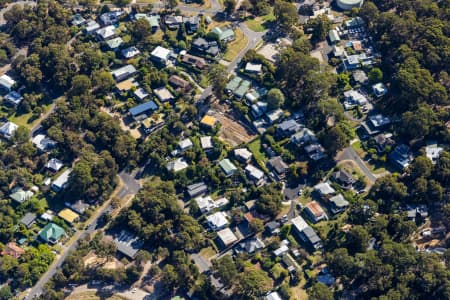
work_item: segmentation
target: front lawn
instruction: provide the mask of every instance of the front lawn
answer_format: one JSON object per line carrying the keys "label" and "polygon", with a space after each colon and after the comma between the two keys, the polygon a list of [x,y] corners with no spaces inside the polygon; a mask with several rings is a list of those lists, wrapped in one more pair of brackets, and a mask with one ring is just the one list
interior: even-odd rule
{"label": "front lawn", "polygon": [[235,32],[235,36],[236,36],[235,40],[229,43],[226,51],[223,57],[223,59],[230,62],[234,60],[243,49],[247,46],[248,40],[246,36],[244,34],[240,29],[236,29]]}
{"label": "front lawn", "polygon": [[268,29],[273,21],[275,20],[275,16],[271,12],[270,14],[259,17],[253,18],[251,18],[245,21],[246,26],[251,30],[257,32],[262,32]]}

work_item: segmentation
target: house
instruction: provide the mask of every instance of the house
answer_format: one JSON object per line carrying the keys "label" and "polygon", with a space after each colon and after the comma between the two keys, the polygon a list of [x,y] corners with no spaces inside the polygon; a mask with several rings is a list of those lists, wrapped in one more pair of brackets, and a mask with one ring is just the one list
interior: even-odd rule
{"label": "house", "polygon": [[216,58],[218,57],[220,53],[220,49],[216,41],[208,41],[203,38],[198,38],[194,40],[193,40],[191,44],[191,51],[193,51],[199,54],[201,54],[212,57],[212,58]]}
{"label": "house", "polygon": [[328,37],[331,44],[335,44],[339,42],[341,40],[339,35],[336,29],[333,29],[329,31]]}
{"label": "house", "polygon": [[150,95],[145,89],[141,87],[142,88],[137,88],[133,93],[134,97],[138,100],[140,101],[144,101],[146,98],[150,96]]}
{"label": "house", "polygon": [[54,215],[53,211],[49,210],[46,211],[46,212],[41,215],[40,216],[41,219],[48,222],[52,221],[54,217]]}
{"label": "house", "polygon": [[65,203],[65,206],[70,208],[72,210],[80,215],[83,215],[90,206],[90,205],[86,203],[81,200],[79,200],[74,203]]}
{"label": "house", "polygon": [[356,18],[352,18],[349,20],[345,21],[345,27],[348,29],[352,29],[359,28],[365,26],[365,24],[364,20],[360,17],[354,17]]}
{"label": "house", "polygon": [[14,123],[9,121],[0,126],[0,135],[7,139],[11,139],[18,128],[18,127],[19,126]]}
{"label": "house", "polygon": [[428,207],[425,205],[416,205],[408,204],[410,205],[406,205],[406,211],[407,219],[411,221],[415,221],[415,218],[418,217],[424,218],[428,217]]}
{"label": "house", "polygon": [[35,225],[36,219],[36,214],[28,212],[28,213],[25,214],[20,221],[21,224],[25,225],[25,227],[30,228],[34,223]]}
{"label": "house", "polygon": [[203,70],[207,65],[207,63],[203,58],[188,54],[184,54],[182,58],[182,62],[186,64],[192,66],[190,67],[195,67],[201,70]]}
{"label": "house", "polygon": [[60,160],[55,158],[51,158],[46,164],[45,167],[51,171],[56,173],[57,172],[64,166],[63,162]]}
{"label": "house", "polygon": [[124,94],[129,91],[133,89],[133,88],[137,88],[139,85],[139,84],[134,78],[130,78],[116,84],[116,88],[119,93],[120,94]]}
{"label": "house", "polygon": [[336,214],[342,212],[349,207],[349,202],[346,200],[345,199],[342,194],[337,194],[339,195],[334,196],[329,199],[330,205],[330,209],[333,214]]}
{"label": "house", "polygon": [[164,23],[170,30],[174,30],[178,28],[183,21],[183,17],[181,16],[166,15]]}
{"label": "house", "polygon": [[158,109],[158,107],[156,103],[152,100],[151,99],[150,101],[140,104],[134,107],[129,110],[131,116],[136,120],[141,120],[146,118],[152,114],[152,113]]}
{"label": "house", "polygon": [[353,80],[357,83],[365,85],[368,81],[368,77],[366,73],[362,70],[355,70],[352,74]]}
{"label": "house", "polygon": [[275,176],[278,180],[283,180],[289,167],[288,166],[283,160],[280,156],[277,156],[270,159],[269,158],[268,165],[269,167],[272,171]]}
{"label": "house", "polygon": [[225,228],[229,225],[229,223],[227,219],[227,216],[225,212],[217,212],[213,214],[206,217],[209,226],[212,230],[217,231],[221,230]]}
{"label": "house", "polygon": [[291,136],[290,141],[298,146],[301,146],[312,143],[316,143],[318,140],[314,133],[309,129],[307,128],[303,128],[298,131],[298,132]]}
{"label": "house", "polygon": [[248,239],[245,241],[239,244],[239,249],[249,254],[252,254],[257,252],[265,248],[265,244],[264,243],[260,238],[256,237],[257,238],[253,237],[255,238]]}
{"label": "house", "polygon": [[58,192],[62,190],[67,186],[69,179],[69,177],[72,171],[72,169],[67,169],[54,181],[52,182],[51,187],[55,192]]}
{"label": "house", "polygon": [[215,204],[210,195],[204,197],[202,196],[200,196],[194,199],[198,207],[202,213],[208,213],[215,208]]}
{"label": "house", "polygon": [[387,127],[391,122],[390,118],[382,115],[383,114],[375,114],[377,115],[372,115],[368,117],[368,121],[367,119],[366,121],[361,123],[362,128],[366,131],[368,135],[374,135],[379,133]]}
{"label": "house", "polygon": [[39,150],[42,152],[48,152],[55,148],[58,143],[52,139],[47,136],[47,135],[43,133],[40,133],[36,135],[31,139],[32,144]]}
{"label": "house", "polygon": [[264,172],[250,164],[245,167],[245,169],[246,173],[250,180],[253,181],[256,186],[259,186],[263,184],[264,180]]}
{"label": "house", "polygon": [[115,80],[116,82],[120,82],[132,76],[137,73],[137,71],[133,65],[131,65],[129,64],[117,69],[110,72]]}
{"label": "house", "polygon": [[215,117],[209,115],[205,115],[200,121],[200,125],[201,125],[209,129],[211,129],[215,127],[217,121]]}
{"label": "house", "polygon": [[186,30],[188,34],[192,34],[196,32],[197,32],[199,26],[200,20],[198,16],[192,16],[190,17],[184,17],[183,20]]}
{"label": "house", "polygon": [[6,74],[4,74],[0,76],[0,90],[5,90],[6,92],[10,92],[16,83],[16,81]]}
{"label": "house", "polygon": [[170,76],[168,81],[170,85],[174,87],[175,88],[177,92],[187,92],[191,90],[190,82],[176,75],[171,75],[173,76]]}
{"label": "house", "polygon": [[2,252],[1,251],[2,256],[8,255],[16,259],[18,259],[21,255],[25,254],[25,250],[17,245],[15,242],[10,242],[6,244]]}
{"label": "house", "polygon": [[197,197],[204,194],[208,191],[208,189],[207,185],[203,182],[199,182],[199,183],[192,184],[186,187],[186,192],[190,199],[191,198]]}
{"label": "house", "polygon": [[289,247],[285,244],[282,244],[281,246],[273,251],[273,255],[276,257],[278,257],[282,256],[288,252],[289,251]]}
{"label": "house", "polygon": [[345,55],[345,51],[344,47],[335,45],[333,45],[332,49],[334,57],[339,58],[343,57]]}
{"label": "house", "polygon": [[235,98],[239,100],[243,99],[243,98],[251,88],[251,82],[247,80],[241,80],[240,84],[233,92]]}
{"label": "house", "polygon": [[347,190],[352,188],[352,185],[357,181],[353,178],[352,174],[348,173],[346,170],[342,169],[338,171],[334,173],[333,172],[333,177],[336,182],[343,188]]}
{"label": "house", "polygon": [[146,14],[142,13],[138,13],[134,16],[136,20],[142,19],[146,19],[150,25],[151,29],[151,30],[153,33],[157,31],[159,29],[160,17],[159,15],[153,15],[149,16]]}
{"label": "house", "polygon": [[378,84],[374,84],[372,87],[373,94],[378,98],[379,98],[387,94],[387,87],[382,83],[377,83]]}
{"label": "house", "polygon": [[276,291],[274,291],[267,295],[265,299],[268,300],[282,300],[282,299]]}
{"label": "house", "polygon": [[328,182],[323,182],[325,183],[320,183],[314,186],[314,191],[318,193],[322,198],[326,198],[328,195],[333,194],[336,192],[330,185]]}
{"label": "house", "polygon": [[170,91],[165,87],[162,87],[158,88],[153,90],[153,91],[156,96],[162,103],[170,101],[174,99],[174,97]]}
{"label": "house", "polygon": [[437,160],[439,159],[440,155],[443,151],[444,150],[443,147],[438,147],[438,144],[435,142],[428,142],[426,147],[425,148],[426,156],[431,160],[433,164],[436,164]]}
{"label": "house", "polygon": [[107,45],[109,49],[115,51],[122,45],[123,41],[124,40],[120,37],[116,37],[116,38],[111,39],[107,41],[106,42]]}
{"label": "house", "polygon": [[170,162],[166,165],[166,169],[169,171],[177,172],[185,169],[189,166],[185,159],[183,158],[178,158]]}
{"label": "house", "polygon": [[232,175],[237,171],[237,167],[228,159],[227,158],[222,160],[219,163],[219,165],[227,177],[231,176]]}
{"label": "house", "polygon": [[166,48],[159,46],[157,46],[151,53],[151,59],[155,62],[164,66],[165,66],[168,64],[172,51]]}
{"label": "house", "polygon": [[385,133],[380,133],[373,138],[377,148],[377,152],[380,153],[382,153],[390,149],[387,148],[392,146],[395,145],[395,141],[392,139],[392,135],[391,133],[383,134]]}
{"label": "house", "polygon": [[204,137],[200,137],[200,143],[203,150],[207,152],[213,149],[212,137],[210,136],[202,136]]}
{"label": "house", "polygon": [[301,216],[299,216],[294,218],[290,221],[292,222],[293,233],[297,235],[302,241],[307,243],[311,246],[316,250],[317,250],[323,247],[322,241],[315,231],[311,228]]}
{"label": "house", "polygon": [[294,134],[302,129],[302,125],[300,125],[297,121],[293,119],[289,119],[284,121],[277,125],[276,132],[276,134],[280,137],[285,137],[290,136]]}
{"label": "house", "polygon": [[251,114],[255,119],[261,117],[267,110],[268,104],[265,102],[258,101],[257,103],[251,105]]}
{"label": "house", "polygon": [[344,92],[344,97],[345,99],[344,104],[344,108],[347,110],[351,109],[356,106],[362,106],[368,103],[368,101],[366,97],[358,91],[352,89]]}
{"label": "house", "polygon": [[19,189],[15,189],[14,192],[9,195],[10,198],[15,201],[21,204],[26,201],[30,199],[34,194],[33,192],[29,190],[25,191],[21,188],[17,188]]}
{"label": "house", "polygon": [[18,106],[22,101],[23,99],[22,95],[15,91],[12,91],[3,97],[3,101],[4,101],[14,106]]}
{"label": "house", "polygon": [[246,164],[250,162],[253,155],[247,148],[238,148],[234,150],[234,155],[237,160],[243,163],[247,163]]}
{"label": "house", "polygon": [[235,35],[234,31],[230,28],[229,27],[225,27],[219,28],[220,27],[216,27],[211,31],[216,34],[219,40],[224,43],[227,43],[234,40],[235,39]]}
{"label": "house", "polygon": [[274,110],[267,112],[266,111],[265,118],[269,124],[273,124],[277,122],[281,119],[284,114],[283,110],[279,108]]}
{"label": "house", "polygon": [[113,236],[113,241],[117,248],[117,251],[131,259],[134,259],[138,251],[143,247],[144,243],[145,242],[132,233],[126,230],[123,230]]}
{"label": "house", "polygon": [[122,11],[110,11],[112,12],[108,12],[101,14],[99,18],[102,24],[105,26],[116,24],[119,20],[119,17],[125,13]]}
{"label": "house", "polygon": [[234,233],[232,232],[230,228],[225,228],[217,232],[217,236],[219,241],[222,247],[223,246],[225,248],[235,243],[238,239]]}
{"label": "house", "polygon": [[68,208],[64,208],[58,213],[58,217],[59,217],[64,220],[70,224],[72,224],[78,221],[79,219],[79,215],[70,209]]}
{"label": "house", "polygon": [[271,221],[267,223],[266,223],[265,227],[265,231],[271,235],[274,235],[279,233],[280,229],[281,226],[279,222],[275,221]]}
{"label": "house", "polygon": [[250,105],[256,102],[260,99],[267,94],[267,89],[263,88],[259,88],[257,89],[250,89],[245,95],[246,104],[249,105]]}
{"label": "house", "polygon": [[85,32],[86,34],[90,34],[94,32],[95,32],[100,29],[100,25],[95,21],[93,20],[91,20],[87,22],[85,28]]}
{"label": "house", "polygon": [[317,143],[313,143],[304,147],[304,149],[307,154],[311,160],[316,161],[317,161],[325,157],[326,157],[325,149],[323,148],[321,144]]}
{"label": "house", "polygon": [[80,26],[85,24],[86,23],[86,19],[81,16],[83,15],[79,14],[75,14],[72,18],[71,24],[74,26]]}
{"label": "house", "polygon": [[183,140],[181,140],[178,144],[178,148],[179,148],[181,152],[191,149],[193,146],[193,145],[192,141],[188,138],[187,138]]}
{"label": "house", "polygon": [[132,46],[121,50],[121,56],[126,59],[130,59],[140,54],[140,50],[135,47],[136,46]]}
{"label": "house", "polygon": [[402,171],[407,167],[408,167],[413,159],[413,157],[408,146],[404,144],[398,146],[390,153],[388,157],[391,162],[397,168],[401,171]]}
{"label": "house", "polygon": [[308,215],[314,223],[316,223],[320,221],[328,218],[325,212],[317,201],[311,201],[305,205],[305,209],[304,210]]}
{"label": "house", "polygon": [[250,62],[247,62],[247,63],[244,70],[246,73],[257,74],[261,74],[262,72],[262,64],[254,64]]}
{"label": "house", "polygon": [[228,82],[225,88],[225,92],[228,94],[230,94],[238,88],[243,80],[241,77],[237,76],[235,76]]}
{"label": "house", "polygon": [[56,244],[65,233],[64,229],[57,225],[53,223],[49,223],[41,230],[39,234],[39,238],[43,241],[47,243],[54,244]]}
{"label": "house", "polygon": [[100,40],[104,40],[105,41],[112,38],[116,35],[116,30],[115,26],[111,25],[98,29],[96,32],[97,36]]}

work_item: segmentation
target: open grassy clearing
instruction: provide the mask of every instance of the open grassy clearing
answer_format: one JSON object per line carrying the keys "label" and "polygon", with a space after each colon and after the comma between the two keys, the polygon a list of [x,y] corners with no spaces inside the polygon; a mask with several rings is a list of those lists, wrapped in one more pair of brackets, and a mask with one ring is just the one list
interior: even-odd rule
{"label": "open grassy clearing", "polygon": [[271,23],[275,20],[275,16],[271,12],[270,14],[258,17],[253,18],[249,18],[249,19],[245,21],[245,23],[250,30],[257,32],[262,32],[268,29],[269,28]]}

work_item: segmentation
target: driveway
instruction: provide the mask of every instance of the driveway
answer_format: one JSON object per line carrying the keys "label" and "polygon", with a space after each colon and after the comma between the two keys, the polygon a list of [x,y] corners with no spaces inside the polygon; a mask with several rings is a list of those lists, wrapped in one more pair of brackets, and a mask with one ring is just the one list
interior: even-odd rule
{"label": "driveway", "polygon": [[356,163],[367,179],[372,183],[376,182],[377,176],[372,173],[368,168],[365,163],[355,151],[351,146],[346,148],[339,153],[338,154],[335,159],[337,162],[345,160],[350,160]]}

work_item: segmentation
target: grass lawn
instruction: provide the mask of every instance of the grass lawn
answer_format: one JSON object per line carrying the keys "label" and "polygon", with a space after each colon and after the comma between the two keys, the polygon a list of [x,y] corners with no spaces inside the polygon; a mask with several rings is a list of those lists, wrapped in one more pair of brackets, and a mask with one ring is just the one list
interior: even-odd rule
{"label": "grass lawn", "polygon": [[264,163],[265,163],[269,160],[263,151],[263,150],[261,146],[261,141],[258,137],[258,139],[256,139],[247,145],[251,153],[252,152],[255,159]]}
{"label": "grass lawn", "polygon": [[66,300],[98,300],[102,299],[109,300],[127,300],[129,299],[121,296],[115,295],[114,295],[110,297],[105,297],[101,295],[97,295],[96,292],[84,292],[82,293],[74,294],[67,297]]}
{"label": "grass lawn", "polygon": [[246,36],[244,34],[240,29],[236,29],[235,32],[236,39],[228,45],[227,51],[226,52],[223,57],[223,59],[230,62],[237,57],[240,52],[241,51],[247,46],[248,40]]}
{"label": "grass lawn", "polygon": [[215,250],[211,247],[206,247],[208,248],[205,248],[200,251],[200,255],[207,259],[211,258],[212,257],[217,254]]}
{"label": "grass lawn", "polygon": [[150,4],[155,3],[160,1],[157,0],[137,0],[136,3],[145,3]]}
{"label": "grass lawn", "polygon": [[[9,120],[17,125],[26,127],[30,129],[32,129],[35,125],[39,123],[40,119],[41,118],[34,119],[32,118],[33,114],[34,113],[30,112],[29,113],[18,115],[15,114],[10,117]],[[51,105],[52,104],[48,104],[41,106],[44,110],[43,115],[47,112]]]}
{"label": "grass lawn", "polygon": [[270,14],[263,16],[249,19],[245,21],[245,23],[250,30],[257,32],[262,32],[268,29],[269,25],[275,20],[275,16],[271,12]]}
{"label": "grass lawn", "polygon": [[360,157],[363,157],[366,153],[362,148],[361,141],[358,140],[358,141],[354,143],[351,145],[352,147],[355,151]]}

